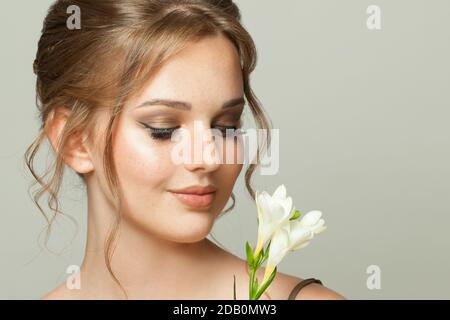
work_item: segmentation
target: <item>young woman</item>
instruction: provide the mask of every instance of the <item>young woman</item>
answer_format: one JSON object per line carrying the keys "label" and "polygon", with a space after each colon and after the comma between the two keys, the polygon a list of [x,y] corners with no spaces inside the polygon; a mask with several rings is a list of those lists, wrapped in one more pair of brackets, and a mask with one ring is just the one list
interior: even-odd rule
{"label": "young woman", "polygon": [[[81,289],[71,290],[64,283],[41,298],[53,299],[232,299],[233,274],[237,276],[237,299],[248,299],[248,272],[245,261],[217,246],[206,238],[218,217],[233,208],[235,198],[232,191],[243,164],[187,161],[180,164],[174,162],[171,150],[175,144],[171,137],[175,130],[183,128],[196,140],[200,137],[193,135],[195,125],[203,132],[213,128],[223,132],[222,144],[237,153],[243,150],[240,140],[226,135],[226,129],[240,129],[242,117],[246,101],[259,128],[268,129],[270,123],[250,86],[249,77],[256,65],[256,50],[252,39],[240,23],[240,13],[233,1],[205,0],[125,0],[119,1],[59,0],[51,7],[45,20],[34,65],[37,81],[37,99],[42,126],[39,135],[26,152],[26,161],[42,190],[35,195],[36,205],[45,191],[49,193],[50,216],[46,215],[49,226],[59,214],[58,194],[65,165],[75,172],[85,183],[88,203],[88,224],[86,250],[80,270]],[[339,299],[343,297],[315,280],[306,280],[279,272],[261,299]],[[52,175],[39,176],[33,169],[33,159],[44,139],[50,140],[56,157]],[[68,28],[68,6],[79,8],[80,28]],[[251,163],[245,175],[248,192],[255,197],[249,181],[256,165]],[[222,212],[231,195],[233,206]],[[262,279],[263,267],[256,275]]]}

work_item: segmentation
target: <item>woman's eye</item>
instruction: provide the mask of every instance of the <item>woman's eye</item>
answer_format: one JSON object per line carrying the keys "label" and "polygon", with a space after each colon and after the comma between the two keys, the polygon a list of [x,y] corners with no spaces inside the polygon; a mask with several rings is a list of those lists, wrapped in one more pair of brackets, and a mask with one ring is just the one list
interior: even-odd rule
{"label": "woman's eye", "polygon": [[222,134],[223,137],[231,137],[235,135],[240,135],[244,133],[244,132],[240,127],[234,126],[216,126],[215,128],[220,130]]}
{"label": "woman's eye", "polygon": [[[171,139],[173,133],[180,127],[166,128],[155,128],[143,123],[142,123],[150,132],[152,138],[156,140],[167,140]],[[216,126],[213,128],[220,130],[222,134],[223,137],[231,137],[234,135],[241,135],[245,133],[240,127],[236,126]]]}
{"label": "woman's eye", "polygon": [[150,132],[152,138],[156,140],[166,140],[171,139],[172,135],[175,130],[179,128],[180,127],[170,128],[157,128],[151,127],[145,124],[144,125]]}

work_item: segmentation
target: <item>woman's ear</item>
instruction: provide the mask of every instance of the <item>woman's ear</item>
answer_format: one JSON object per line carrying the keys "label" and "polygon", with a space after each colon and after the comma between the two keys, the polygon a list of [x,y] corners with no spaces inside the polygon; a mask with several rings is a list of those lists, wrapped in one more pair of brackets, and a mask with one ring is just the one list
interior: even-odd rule
{"label": "woman's ear", "polygon": [[[94,170],[94,167],[90,151],[87,146],[84,132],[78,132],[71,135],[66,142],[62,152],[62,156],[65,163],[78,173],[85,174]],[[69,117],[72,111],[64,107],[58,107],[53,110],[49,117],[50,117],[45,128],[46,135],[50,141],[55,152],[58,152],[58,147],[57,145],[58,139],[61,135]]]}

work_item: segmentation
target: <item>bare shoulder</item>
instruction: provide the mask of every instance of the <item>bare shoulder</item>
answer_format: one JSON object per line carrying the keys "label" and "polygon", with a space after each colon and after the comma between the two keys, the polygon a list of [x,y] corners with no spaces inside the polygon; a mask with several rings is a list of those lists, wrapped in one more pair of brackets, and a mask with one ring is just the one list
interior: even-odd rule
{"label": "bare shoulder", "polygon": [[[280,272],[278,272],[270,285],[263,294],[260,299],[263,300],[287,300],[291,292],[298,283],[304,280],[302,278]],[[295,300],[345,300],[345,297],[333,290],[327,287],[325,283],[323,285],[316,283],[311,283],[301,289],[295,298]],[[235,270],[237,269],[242,270],[247,270],[247,263],[245,260],[235,257],[235,261],[238,265]],[[256,275],[257,278],[262,280],[265,270],[264,266],[257,270]],[[247,287],[249,279],[248,276],[248,271],[241,274],[241,283],[245,282]]]}
{"label": "bare shoulder", "polygon": [[[218,282],[220,287],[229,288],[233,283],[233,277],[236,281],[236,290],[238,299],[248,299],[248,294],[249,272],[247,261],[219,247],[215,247],[216,252],[220,253],[214,257],[214,264],[213,269],[221,271],[216,273],[219,277]],[[296,285],[304,279],[278,271],[275,277],[270,285],[261,296],[259,300],[287,300],[290,294]],[[315,283],[311,283],[301,289],[295,298],[297,300],[345,300],[346,298],[332,289],[326,287],[326,283],[321,284]],[[256,271],[256,277],[262,281],[265,271],[265,267],[263,266]],[[229,299],[226,297],[221,297],[221,299]]]}
{"label": "bare shoulder", "polygon": [[[314,283],[310,283],[302,288],[298,293],[295,298],[295,300],[347,300],[344,296],[329,288],[324,284]],[[278,278],[280,294],[282,292],[283,299],[288,299],[289,295],[297,284],[305,279],[298,277],[283,273],[278,272],[276,276]]]}
{"label": "bare shoulder", "polygon": [[80,299],[80,297],[73,291],[78,291],[76,290],[70,290],[66,288],[65,283],[63,283],[57,287],[40,298],[40,300],[69,300]]}
{"label": "bare shoulder", "polygon": [[[291,292],[298,283],[305,279],[281,272],[277,272],[276,276],[270,285],[260,298],[262,300],[287,300]],[[298,300],[345,300],[346,298],[340,294],[329,288],[327,288],[325,282],[323,285],[316,283],[311,283],[301,289],[295,299]],[[245,282],[247,287],[249,281],[246,261],[238,257],[234,257],[234,261],[238,264],[232,269],[237,270],[245,270],[240,275],[241,283]],[[256,275],[257,278],[262,280],[265,270],[264,266],[257,270]]]}

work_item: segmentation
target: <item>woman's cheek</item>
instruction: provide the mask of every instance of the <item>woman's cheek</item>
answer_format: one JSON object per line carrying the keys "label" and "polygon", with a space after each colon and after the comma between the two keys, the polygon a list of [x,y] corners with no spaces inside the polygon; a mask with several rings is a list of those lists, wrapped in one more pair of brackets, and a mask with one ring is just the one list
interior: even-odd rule
{"label": "woman's cheek", "polygon": [[170,172],[172,169],[170,155],[169,144],[161,143],[152,139],[144,130],[135,130],[124,131],[123,134],[118,136],[117,141],[116,155],[118,172],[122,180],[126,181],[129,187],[140,187],[144,186],[148,188],[156,186],[162,181],[170,176]]}
{"label": "woman's cheek", "polygon": [[242,169],[243,165],[241,164],[232,164],[228,165],[227,171],[229,187],[231,189],[233,188],[238,177]]}
{"label": "woman's cheek", "polygon": [[224,164],[223,166],[222,164],[220,171],[221,171],[220,178],[220,184],[224,190],[228,190],[227,191],[230,195],[232,191],[236,181],[242,169],[243,165],[241,164]]}
{"label": "woman's cheek", "polygon": [[230,179],[231,187],[231,188],[234,186],[235,182],[239,175],[243,167],[244,153],[244,148],[243,144],[241,140],[237,140],[234,144],[233,153],[234,151],[233,158],[233,163],[228,165],[227,171],[228,170],[229,175],[235,179]]}
{"label": "woman's cheek", "polygon": [[132,221],[145,228],[152,228],[153,222],[158,221],[156,218],[161,210],[167,210],[164,204],[164,192],[168,182],[173,172],[167,149],[169,144],[162,144],[155,141],[149,136],[145,137],[138,133],[124,132],[117,140],[116,147],[116,160],[117,171],[122,188],[123,194],[123,207],[125,216]]}

